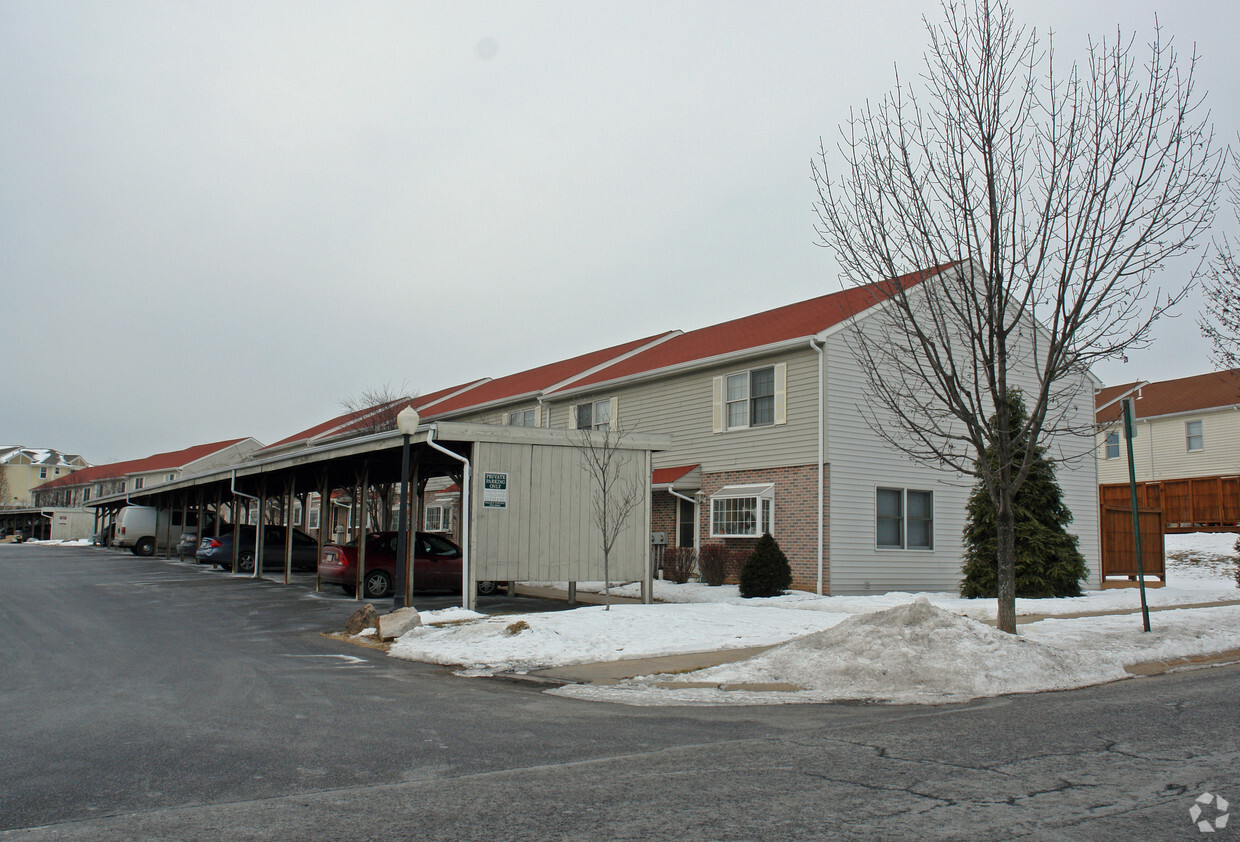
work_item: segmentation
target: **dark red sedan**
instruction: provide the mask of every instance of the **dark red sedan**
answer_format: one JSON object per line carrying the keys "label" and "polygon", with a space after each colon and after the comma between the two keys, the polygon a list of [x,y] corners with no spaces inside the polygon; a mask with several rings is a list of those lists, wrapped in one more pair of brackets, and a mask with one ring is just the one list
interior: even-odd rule
{"label": "dark red sedan", "polygon": [[[432,533],[416,532],[412,549],[414,558],[414,588],[420,591],[439,590],[460,591],[462,579],[462,557],[460,548],[452,541]],[[376,532],[367,537],[364,579],[362,583],[363,597],[379,598],[393,594],[397,553],[398,532]],[[348,595],[354,595],[357,583],[357,544],[351,543],[346,545],[332,544],[325,545],[319,558],[318,571],[320,583],[339,585]],[[492,594],[497,586],[495,582],[481,582],[477,593]]]}

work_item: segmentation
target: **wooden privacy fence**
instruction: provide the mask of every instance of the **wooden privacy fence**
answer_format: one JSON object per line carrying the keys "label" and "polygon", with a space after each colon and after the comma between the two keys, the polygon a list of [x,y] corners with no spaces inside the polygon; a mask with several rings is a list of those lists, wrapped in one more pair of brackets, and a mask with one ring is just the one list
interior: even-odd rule
{"label": "wooden privacy fence", "polygon": [[[1240,531],[1240,476],[1214,476],[1187,479],[1167,480],[1137,484],[1138,507],[1161,511],[1162,530],[1169,533],[1202,531],[1231,532]],[[1129,484],[1100,485],[1100,504],[1104,507],[1131,507]]]}
{"label": "wooden privacy fence", "polygon": [[[1102,577],[1117,576],[1136,577],[1138,573],[1131,506],[1130,502],[1127,507],[1103,505],[1101,511],[1101,535]],[[1165,583],[1165,554],[1162,512],[1158,509],[1138,507],[1138,517],[1141,539],[1142,571],[1146,577],[1155,576]]]}

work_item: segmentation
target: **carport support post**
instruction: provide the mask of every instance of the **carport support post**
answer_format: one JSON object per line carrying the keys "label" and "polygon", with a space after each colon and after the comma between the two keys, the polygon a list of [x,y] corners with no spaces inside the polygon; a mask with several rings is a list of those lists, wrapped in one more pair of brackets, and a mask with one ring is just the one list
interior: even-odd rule
{"label": "carport support post", "polygon": [[[322,552],[326,542],[326,535],[330,529],[327,519],[329,515],[331,503],[328,475],[325,469],[321,477],[319,491],[320,495],[319,506],[319,518],[318,539],[319,559],[322,559]],[[321,580],[318,573],[318,566],[316,562],[316,592],[321,592]]]}
{"label": "carport support post", "polygon": [[256,519],[254,561],[251,577],[256,580],[262,578],[263,556],[263,551],[265,543],[265,509],[267,501],[267,480],[264,475],[260,480],[259,495],[256,502]]}
{"label": "carport support post", "polygon": [[[172,517],[175,506],[175,497],[170,495],[167,500],[167,518],[164,529],[165,541],[164,559],[171,559],[171,549]],[[159,514],[161,509],[159,496],[154,498],[156,510],[156,531],[158,536],[158,531]],[[158,537],[155,542],[158,544]]]}
{"label": "carport support post", "polygon": [[204,509],[205,503],[205,497],[202,488],[199,488],[197,495],[197,525],[195,533],[194,551],[196,555],[197,549],[201,544],[205,525],[205,513]]}
{"label": "carport support post", "polygon": [[[188,494],[182,491],[181,498],[181,532],[187,531],[189,503],[188,502]],[[178,532],[177,536],[178,560],[184,560],[180,550],[180,535]],[[172,531],[170,523],[169,538],[171,540]],[[168,551],[171,552],[171,544]]]}
{"label": "carport support post", "polygon": [[360,599],[364,598],[364,590],[366,554],[366,520],[367,506],[366,495],[368,491],[368,462],[364,461],[357,491],[355,495],[355,505],[357,513],[357,518],[356,522],[358,550],[358,576],[356,597]]}
{"label": "carport support post", "polygon": [[[644,573],[641,584],[641,604],[653,604],[653,569],[652,548],[649,540],[644,540],[643,544],[645,560]],[[649,535],[652,527],[652,488],[650,482],[645,482],[645,490],[643,512],[644,529],[642,534]],[[644,455],[646,477],[652,477],[652,462],[651,451],[647,449]]]}
{"label": "carport support post", "polygon": [[1132,397],[1124,398],[1122,402],[1127,450],[1130,485],[1131,501],[1137,569],[1143,619],[1143,627],[1145,632],[1151,631],[1144,577],[1135,470],[1132,441],[1134,436]]}
{"label": "carport support post", "polygon": [[295,489],[295,478],[291,478],[286,486],[285,511],[285,551],[284,584],[291,584],[291,561],[293,530],[293,504]]}

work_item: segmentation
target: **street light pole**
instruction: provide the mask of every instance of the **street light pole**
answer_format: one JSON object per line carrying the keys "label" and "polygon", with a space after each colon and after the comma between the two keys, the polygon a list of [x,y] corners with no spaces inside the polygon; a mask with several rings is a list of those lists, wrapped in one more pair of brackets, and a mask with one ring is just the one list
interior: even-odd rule
{"label": "street light pole", "polygon": [[396,419],[397,427],[402,435],[402,456],[400,502],[398,525],[397,561],[395,573],[393,610],[405,607],[406,582],[410,579],[408,535],[409,527],[409,499],[410,445],[411,435],[416,431],[419,421],[419,414],[411,405],[399,412]]}

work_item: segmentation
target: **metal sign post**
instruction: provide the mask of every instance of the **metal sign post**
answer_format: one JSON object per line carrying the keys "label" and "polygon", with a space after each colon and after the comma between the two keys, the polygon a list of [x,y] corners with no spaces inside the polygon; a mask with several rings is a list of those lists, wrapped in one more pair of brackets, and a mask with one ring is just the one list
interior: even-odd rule
{"label": "metal sign post", "polygon": [[1133,411],[1132,398],[1123,398],[1122,403],[1127,450],[1133,523],[1138,579],[1142,611],[1144,631],[1148,633],[1151,629],[1144,578],[1142,553],[1133,449]]}

